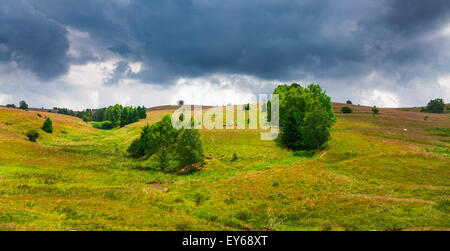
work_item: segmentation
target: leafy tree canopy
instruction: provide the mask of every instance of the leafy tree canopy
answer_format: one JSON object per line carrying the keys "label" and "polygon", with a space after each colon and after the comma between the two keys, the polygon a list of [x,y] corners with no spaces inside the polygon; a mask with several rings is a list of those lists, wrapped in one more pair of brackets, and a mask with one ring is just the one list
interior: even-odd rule
{"label": "leafy tree canopy", "polygon": [[28,109],[28,105],[23,99],[21,102],[20,100],[19,107],[19,108],[24,110]]}
{"label": "leafy tree canopy", "polygon": [[421,110],[423,111],[421,112],[438,113],[443,113],[445,108],[445,104],[443,99],[439,98],[432,100],[428,103],[426,108]]}
{"label": "leafy tree canopy", "polygon": [[305,88],[295,83],[291,85],[280,85],[275,89],[274,94],[278,94],[280,99],[280,119],[281,135],[280,139],[282,144],[291,149],[297,150],[302,149],[316,149],[328,141],[330,137],[329,131],[336,120],[332,107],[331,98],[322,90],[320,86],[316,84],[312,84]]}

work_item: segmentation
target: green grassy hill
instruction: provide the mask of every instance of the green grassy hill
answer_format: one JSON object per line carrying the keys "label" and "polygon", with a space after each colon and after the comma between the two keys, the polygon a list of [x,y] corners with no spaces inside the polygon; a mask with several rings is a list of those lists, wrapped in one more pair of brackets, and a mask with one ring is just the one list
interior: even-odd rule
{"label": "green grassy hill", "polygon": [[[150,119],[109,131],[98,130],[76,118],[57,114],[33,111],[0,108],[0,230],[442,230],[450,230],[450,118],[448,114],[426,114],[395,109],[381,109],[381,114],[373,118],[369,107],[353,106],[354,114],[344,114],[338,112],[343,104],[335,104],[338,121],[333,129],[332,138],[324,150],[313,155],[305,152],[291,152],[277,146],[275,142],[260,141],[260,130],[205,130],[201,132],[207,160],[205,166],[198,172],[190,174],[170,174],[146,169],[145,161],[130,158],[125,151],[145,123],[154,123],[173,108],[148,110]],[[41,137],[37,143],[30,143],[23,134],[31,128],[39,129],[46,117],[51,117],[55,129],[52,135],[40,131]],[[239,159],[232,161],[233,153],[237,153]]]}

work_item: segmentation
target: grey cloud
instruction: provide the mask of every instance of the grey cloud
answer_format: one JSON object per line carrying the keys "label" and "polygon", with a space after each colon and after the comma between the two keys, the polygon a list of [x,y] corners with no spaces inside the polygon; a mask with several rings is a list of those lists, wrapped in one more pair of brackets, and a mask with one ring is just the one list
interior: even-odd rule
{"label": "grey cloud", "polygon": [[[253,75],[265,79],[283,79],[301,78],[308,74],[330,78],[344,78],[357,75],[364,75],[373,70],[390,71],[397,63],[401,66],[428,61],[439,54],[442,48],[442,40],[421,41],[417,38],[425,31],[429,32],[448,20],[448,1],[443,0],[425,1],[416,0],[374,1],[347,0],[338,2],[323,0],[289,1],[250,0],[246,1],[177,0],[167,1],[112,1],[101,0],[93,1],[31,0],[33,6],[56,22],[88,32],[96,41],[125,59],[142,61],[147,67],[135,77],[151,82],[170,82],[180,76],[194,77],[218,73],[233,73]],[[416,73],[405,70],[401,73],[405,75]]]}
{"label": "grey cloud", "polygon": [[444,25],[448,20],[450,13],[450,2],[446,0],[434,0],[430,1],[416,0],[395,0],[388,3],[388,10],[384,19],[388,25],[395,29],[396,31],[404,33],[417,33],[423,31],[432,29],[437,26]]}
{"label": "grey cloud", "polygon": [[66,36],[67,32],[62,26],[35,12],[35,10],[21,1],[5,0],[0,5],[0,48],[0,61],[13,62],[23,68],[28,69],[34,72],[40,77],[44,79],[50,79],[58,76],[66,72],[68,68],[68,61],[66,54],[69,44]]}
{"label": "grey cloud", "polygon": [[[434,79],[437,74],[447,73],[449,64],[448,45],[449,39],[435,34],[449,21],[450,3],[445,0],[384,0],[380,1],[344,0],[340,1],[324,0],[306,0],[302,1],[286,0],[273,1],[269,0],[170,0],[166,1],[148,0],[39,0],[17,1],[5,0],[0,5],[0,57],[1,61],[16,61],[19,66],[31,70],[42,78],[51,78],[64,74],[69,64],[81,64],[89,61],[102,60],[86,52],[79,58],[67,57],[68,44],[66,26],[88,33],[96,48],[107,50],[122,60],[108,83],[112,84],[123,78],[135,78],[148,83],[170,84],[180,77],[198,77],[216,74],[240,74],[253,76],[259,79],[286,81],[308,79],[326,79],[340,84],[357,85],[359,80],[374,71],[398,80],[398,85],[407,85],[413,78]],[[143,63],[142,71],[136,74],[130,74],[128,62],[138,61]]]}

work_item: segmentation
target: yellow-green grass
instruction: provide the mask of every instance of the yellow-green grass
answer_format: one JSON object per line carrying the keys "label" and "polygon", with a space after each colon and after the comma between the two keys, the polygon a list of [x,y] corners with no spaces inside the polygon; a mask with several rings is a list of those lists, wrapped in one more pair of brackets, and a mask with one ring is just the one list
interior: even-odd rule
{"label": "yellow-green grass", "polygon": [[[445,132],[450,126],[448,115],[429,115],[429,120],[424,120],[424,114],[381,108],[381,114],[373,117],[369,107],[354,106],[354,114],[340,114],[340,104],[334,104],[338,120],[332,131],[332,139],[322,150],[312,154],[305,152],[291,152],[270,141],[260,141],[260,130],[201,130],[207,163],[200,171],[189,174],[173,174],[154,171],[146,160],[137,160],[127,156],[126,149],[146,123],[153,123],[174,109],[153,109],[149,111],[149,118],[123,128],[106,131],[96,129],[74,117],[50,113],[30,111],[0,108],[0,230],[443,230],[450,230],[450,180],[449,137]],[[46,117],[52,118],[55,130],[51,135],[40,130],[41,137],[37,143],[29,142],[23,134],[30,129],[39,129]],[[234,152],[238,159],[232,160]]]}

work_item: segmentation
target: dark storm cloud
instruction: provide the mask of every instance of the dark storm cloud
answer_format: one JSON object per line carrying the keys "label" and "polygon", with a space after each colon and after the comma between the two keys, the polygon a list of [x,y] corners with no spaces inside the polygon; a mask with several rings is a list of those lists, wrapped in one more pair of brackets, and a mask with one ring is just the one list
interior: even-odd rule
{"label": "dark storm cloud", "polygon": [[21,1],[11,0],[5,0],[0,3],[0,61],[5,61],[9,63],[15,63],[20,67],[34,71],[40,78],[47,79],[55,77],[65,73],[68,67],[68,60],[66,57],[66,52],[69,47],[69,43],[66,36],[66,30],[58,24],[35,12],[32,8]]}
{"label": "dark storm cloud", "polygon": [[388,8],[389,8],[385,19],[387,24],[399,32],[410,32],[414,33],[435,28],[437,26],[446,24],[450,13],[450,1],[446,0],[434,0],[430,1],[416,0],[396,0],[389,3]]}
{"label": "dark storm cloud", "polygon": [[51,77],[63,73],[70,62],[66,55],[68,44],[64,27],[70,27],[88,33],[96,43],[121,57],[124,62],[117,68],[113,80],[121,77],[127,60],[144,62],[143,71],[133,76],[150,82],[166,83],[178,77],[195,77],[218,73],[248,74],[264,79],[299,79],[307,75],[316,77],[342,79],[366,74],[374,70],[390,72],[394,69],[406,78],[418,74],[414,66],[426,64],[436,68],[442,67],[443,59],[439,56],[445,43],[438,39],[422,39],[425,35],[435,31],[448,21],[449,1],[443,0],[425,1],[417,0],[373,1],[345,0],[341,1],[321,0],[292,1],[288,0],[271,1],[267,0],[170,0],[166,1],[148,0],[28,0],[28,8],[11,1],[1,4],[2,14],[0,36],[0,42],[8,48],[0,56],[11,60],[18,54],[16,61],[24,67],[32,70],[42,77]]}

